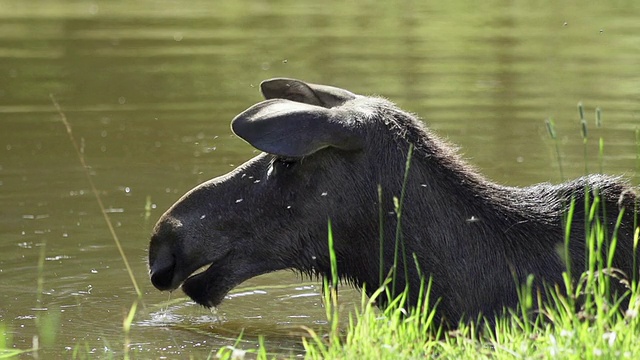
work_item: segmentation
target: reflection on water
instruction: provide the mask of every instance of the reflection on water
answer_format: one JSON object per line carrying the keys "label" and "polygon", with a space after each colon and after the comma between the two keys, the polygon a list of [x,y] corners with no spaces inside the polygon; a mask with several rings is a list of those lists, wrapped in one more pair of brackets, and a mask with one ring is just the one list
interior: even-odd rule
{"label": "reflection on water", "polygon": [[[264,334],[269,351],[284,354],[300,354],[301,325],[322,329],[326,322],[319,286],[288,273],[267,274],[241,285],[214,314],[173,293],[170,301],[147,281],[146,254],[148,236],[155,220],[183,193],[200,182],[226,172],[255,154],[254,150],[230,134],[229,119],[260,99],[256,86],[263,78],[285,76],[341,86],[357,92],[380,94],[425,117],[433,129],[462,147],[462,152],[489,177],[509,185],[560,180],[553,142],[547,137],[544,119],[555,119],[566,178],[584,173],[584,157],[576,106],[582,100],[589,120],[588,169],[626,175],[639,182],[635,131],[640,125],[637,64],[640,28],[636,2],[608,4],[562,2],[522,3],[453,1],[437,4],[418,2],[320,2],[283,0],[273,2],[191,1],[188,6],[179,2],[76,1],[34,2],[0,0],[0,184],[0,321],[11,331],[15,347],[28,349],[37,330],[36,319],[46,314],[59,314],[55,343],[41,352],[42,356],[67,358],[78,345],[95,354],[122,354],[122,321],[137,297],[68,138],[48,95],[54,93],[71,123],[99,192],[145,295],[131,330],[132,349],[147,358],[176,355],[204,357],[243,336],[242,349],[256,349],[258,337]],[[341,296],[345,309],[352,309],[361,300],[358,292],[345,288]],[[593,122],[595,106],[603,108],[603,128],[595,128]],[[606,145],[602,162],[598,161],[597,143],[602,136]]]}
{"label": "reflection on water", "polygon": [[[311,335],[302,326],[310,328],[318,332],[327,331],[327,321],[322,315],[320,287],[317,283],[301,283],[292,279],[288,285],[261,285],[257,288],[244,285],[230,293],[222,309],[206,310],[183,297],[156,304],[146,310],[144,316],[140,316],[135,325],[143,329],[149,328],[153,331],[162,328],[187,334],[196,340],[190,340],[189,344],[172,350],[169,344],[166,350],[170,353],[177,354],[191,346],[195,347],[202,346],[209,349],[215,349],[237,342],[239,333],[243,335],[239,344],[248,349],[254,348],[261,336],[266,337],[266,343],[274,346],[268,350],[300,355],[303,351],[300,339]],[[359,299],[359,295],[353,290],[346,289],[341,295],[347,300],[341,300],[342,308],[353,308],[354,301]],[[139,344],[139,351],[144,352],[150,351],[144,344]],[[264,281],[274,284],[276,279],[267,276]],[[265,311],[265,302],[271,303],[269,312]],[[344,320],[343,327],[348,323]]]}

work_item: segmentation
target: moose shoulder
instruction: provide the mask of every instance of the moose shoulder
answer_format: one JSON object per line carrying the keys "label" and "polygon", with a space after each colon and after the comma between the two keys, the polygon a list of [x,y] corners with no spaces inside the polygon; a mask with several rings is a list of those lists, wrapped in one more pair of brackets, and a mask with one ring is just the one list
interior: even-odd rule
{"label": "moose shoulder", "polygon": [[[251,277],[282,269],[295,269],[305,273],[331,277],[326,222],[331,221],[339,277],[371,293],[381,285],[381,278],[393,272],[392,295],[409,288],[409,306],[416,305],[419,289],[426,276],[432,279],[430,298],[437,302],[437,318],[457,322],[461,317],[474,318],[481,314],[491,317],[517,305],[517,286],[533,274],[535,287],[544,295],[546,285],[561,284],[566,258],[562,251],[565,239],[565,217],[572,202],[576,205],[571,227],[568,253],[574,278],[585,269],[585,201],[597,194],[601,204],[598,217],[610,237],[617,236],[617,249],[612,265],[630,277],[636,273],[632,243],[638,199],[636,190],[617,177],[591,175],[558,185],[544,183],[522,188],[501,186],[488,180],[458,157],[454,149],[428,130],[417,118],[384,99],[357,95],[346,90],[289,79],[271,79],[260,84],[265,99],[232,119],[232,130],[262,153],[229,173],[203,183],[185,194],[160,218],[153,232],[149,250],[150,281],[160,290],[174,290],[181,285],[184,292],[199,304],[216,307],[231,289]],[[404,190],[400,237],[395,233],[398,226],[397,200]],[[626,289],[616,281],[614,290],[621,295]],[[209,265],[205,271],[192,275],[199,267]],[[405,169],[411,148],[410,167]],[[405,252],[397,257],[396,247]],[[389,300],[383,297],[377,300],[382,304]],[[623,208],[621,222],[616,221]]]}

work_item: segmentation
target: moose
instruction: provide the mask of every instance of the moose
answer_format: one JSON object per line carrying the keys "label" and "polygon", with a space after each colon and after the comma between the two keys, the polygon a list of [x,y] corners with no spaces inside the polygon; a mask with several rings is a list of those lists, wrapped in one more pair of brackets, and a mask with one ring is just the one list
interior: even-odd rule
{"label": "moose", "polygon": [[[487,179],[458,155],[456,149],[429,130],[422,121],[383,98],[358,95],[344,89],[283,78],[264,80],[260,86],[264,99],[233,118],[232,132],[262,152],[225,175],[211,179],[190,190],[163,214],[153,230],[149,248],[150,281],[160,290],[182,289],[194,302],[209,307],[218,306],[231,289],[250,278],[282,269],[293,269],[304,274],[332,278],[330,250],[334,251],[339,279],[365,290],[369,296],[382,285],[390,289],[375,299],[380,306],[388,305],[390,295],[408,291],[407,306],[415,308],[425,279],[430,278],[430,300],[436,308],[436,320],[454,323],[464,318],[493,317],[518,304],[518,286],[533,277],[533,286],[544,297],[550,286],[563,284],[562,274],[570,267],[575,281],[587,267],[585,234],[589,228],[590,199],[599,198],[597,218],[609,239],[616,239],[615,252],[611,265],[630,278],[638,274],[633,242],[639,198],[637,189],[621,178],[594,174],[556,185],[545,183],[524,187],[503,186]],[[622,282],[614,281],[612,287],[618,295],[627,290]],[[328,245],[329,230],[333,237],[333,250]]]}

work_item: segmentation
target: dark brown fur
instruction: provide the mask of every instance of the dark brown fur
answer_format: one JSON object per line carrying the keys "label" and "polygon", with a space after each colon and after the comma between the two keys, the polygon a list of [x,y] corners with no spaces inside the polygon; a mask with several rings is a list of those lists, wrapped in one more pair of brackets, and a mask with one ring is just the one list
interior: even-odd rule
{"label": "dark brown fur", "polygon": [[[162,216],[154,230],[149,251],[151,281],[161,291],[180,287],[195,301],[206,306],[217,306],[231,289],[246,279],[265,273],[283,269],[295,269],[305,273],[331,276],[327,242],[327,220],[331,220],[340,277],[371,292],[380,286],[379,213],[383,214],[383,273],[387,275],[394,261],[397,219],[393,197],[400,198],[410,144],[413,148],[402,213],[402,239],[408,264],[399,259],[394,294],[409,286],[409,306],[415,305],[423,274],[432,277],[431,299],[438,299],[437,318],[456,322],[462,318],[476,318],[479,314],[493,316],[517,305],[517,285],[533,273],[537,289],[543,289],[543,284],[561,284],[565,264],[558,250],[564,243],[564,219],[572,199],[576,206],[571,230],[570,255],[574,276],[585,270],[585,194],[599,194],[602,203],[600,217],[611,237],[620,208],[624,210],[613,266],[629,276],[634,275],[632,242],[637,192],[618,177],[591,175],[557,185],[545,183],[523,188],[501,186],[486,179],[461,159],[452,148],[423,126],[417,118],[381,98],[354,95],[344,90],[308,84],[295,80],[280,79],[264,83],[263,92],[268,100],[249,109],[234,121],[234,130],[256,147],[273,153],[262,153],[229,173],[201,184],[185,195]],[[280,138],[276,131],[264,130],[269,116],[282,116],[281,107],[296,109],[285,120],[278,119],[276,125],[285,128]],[[322,128],[309,134],[300,129],[315,125],[316,117],[327,117],[327,127],[344,126],[322,133]],[[205,272],[189,277],[197,268],[211,264]],[[382,189],[382,204],[378,200],[378,186]],[[617,284],[615,290],[621,294],[625,289]],[[414,263],[414,255],[419,265],[419,272]],[[276,105],[279,111],[267,111]]]}

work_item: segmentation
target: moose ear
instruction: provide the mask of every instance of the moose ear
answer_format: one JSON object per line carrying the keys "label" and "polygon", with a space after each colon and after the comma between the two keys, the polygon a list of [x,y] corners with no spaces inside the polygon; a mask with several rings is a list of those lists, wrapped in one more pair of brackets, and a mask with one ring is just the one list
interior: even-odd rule
{"label": "moose ear", "polygon": [[260,85],[263,96],[267,99],[271,99],[280,98],[302,103],[330,108],[341,105],[345,102],[356,98],[356,95],[346,90],[339,88],[324,85],[310,84],[296,79],[280,78],[276,78],[263,81]]}
{"label": "moose ear", "polygon": [[353,122],[350,121],[346,113],[311,105],[283,99],[271,99],[256,104],[235,117],[232,121],[231,126],[234,133],[261,151],[287,157],[303,157],[329,146],[347,150],[354,150],[362,147]]}

